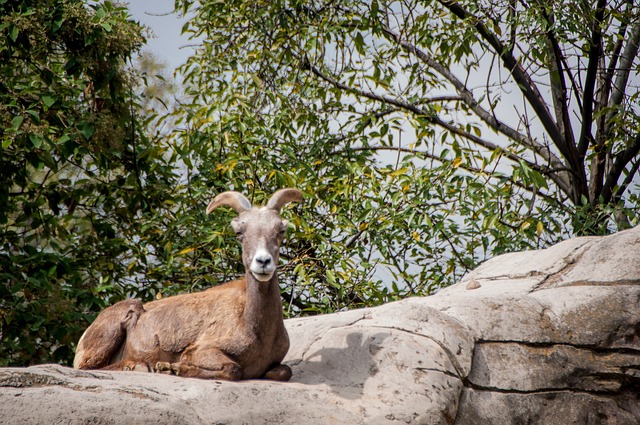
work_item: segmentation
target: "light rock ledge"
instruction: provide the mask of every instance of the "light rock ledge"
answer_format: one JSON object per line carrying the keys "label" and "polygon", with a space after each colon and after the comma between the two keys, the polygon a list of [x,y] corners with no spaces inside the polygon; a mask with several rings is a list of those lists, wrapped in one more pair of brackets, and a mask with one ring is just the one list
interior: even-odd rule
{"label": "light rock ledge", "polygon": [[293,368],[294,376],[290,383],[251,381],[237,383],[188,379],[179,377],[129,372],[79,371],[56,365],[0,369],[0,424],[380,424],[403,423],[428,424],[640,424],[640,226],[611,236],[571,239],[545,250],[509,254],[495,257],[464,277],[459,283],[427,298],[412,298],[379,307],[285,321],[293,344],[285,362]]}

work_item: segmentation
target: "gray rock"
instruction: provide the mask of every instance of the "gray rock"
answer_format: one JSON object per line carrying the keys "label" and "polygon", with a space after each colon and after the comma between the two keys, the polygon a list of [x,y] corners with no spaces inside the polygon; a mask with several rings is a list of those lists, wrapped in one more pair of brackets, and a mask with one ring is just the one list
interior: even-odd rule
{"label": "gray rock", "polygon": [[285,361],[295,372],[291,382],[244,381],[239,383],[201,380],[134,372],[79,371],[55,365],[0,369],[0,424],[302,424],[453,424],[640,424],[640,227],[612,235],[569,240],[545,250],[508,254],[489,260],[459,282],[431,297],[408,299],[378,307],[286,321],[292,345]]}

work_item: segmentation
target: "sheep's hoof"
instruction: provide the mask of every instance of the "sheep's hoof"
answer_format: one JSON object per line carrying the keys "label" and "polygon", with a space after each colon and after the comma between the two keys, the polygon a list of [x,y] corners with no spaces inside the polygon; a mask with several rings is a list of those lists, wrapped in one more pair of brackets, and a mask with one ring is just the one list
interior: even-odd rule
{"label": "sheep's hoof", "polygon": [[154,369],[155,372],[164,374],[173,375],[177,376],[182,374],[181,371],[181,363],[157,362]]}
{"label": "sheep's hoof", "polygon": [[135,362],[128,361],[123,364],[122,363],[121,370],[124,371],[146,372],[152,372],[151,368],[147,363],[143,363]]}
{"label": "sheep's hoof", "polygon": [[289,381],[292,376],[292,371],[290,367],[286,365],[281,364],[276,366],[264,374],[264,379],[280,381]]}
{"label": "sheep's hoof", "polygon": [[168,362],[157,362],[155,366],[154,370],[156,373],[169,374],[167,375],[175,374],[175,372],[174,365]]}

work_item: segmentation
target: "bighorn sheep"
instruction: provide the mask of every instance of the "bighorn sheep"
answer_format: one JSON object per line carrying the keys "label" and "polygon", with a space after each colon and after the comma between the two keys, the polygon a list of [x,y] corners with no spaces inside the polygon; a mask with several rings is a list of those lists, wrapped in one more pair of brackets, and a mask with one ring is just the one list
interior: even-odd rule
{"label": "bighorn sheep", "polygon": [[143,304],[138,300],[125,300],[105,309],[85,332],[78,343],[73,367],[81,369],[133,370],[169,373],[190,377],[233,380],[260,378],[287,381],[291,376],[291,368],[280,363],[289,349],[289,338],[283,322],[282,304],[276,272],[279,256],[279,249],[288,223],[279,216],[280,208],[290,202],[303,200],[301,192],[295,189],[283,189],[276,192],[264,208],[253,207],[248,199],[240,193],[231,191],[218,194],[207,207],[206,214],[221,206],[230,206],[240,215],[232,221],[232,225],[242,244],[246,277],[197,293],[178,295]]}

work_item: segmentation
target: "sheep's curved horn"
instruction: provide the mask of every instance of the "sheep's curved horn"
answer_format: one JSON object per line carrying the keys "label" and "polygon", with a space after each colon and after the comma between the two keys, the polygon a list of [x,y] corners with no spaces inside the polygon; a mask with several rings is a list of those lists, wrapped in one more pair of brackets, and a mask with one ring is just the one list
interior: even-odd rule
{"label": "sheep's curved horn", "polygon": [[296,189],[292,189],[282,189],[275,192],[270,199],[267,205],[268,208],[278,211],[286,204],[292,202],[301,202],[303,198],[302,197],[302,192]]}
{"label": "sheep's curved horn", "polygon": [[236,212],[240,213],[244,211],[253,208],[250,202],[245,196],[238,192],[234,191],[227,191],[217,195],[209,204],[206,209],[206,214],[210,213],[215,209],[221,206],[228,206],[233,208]]}

